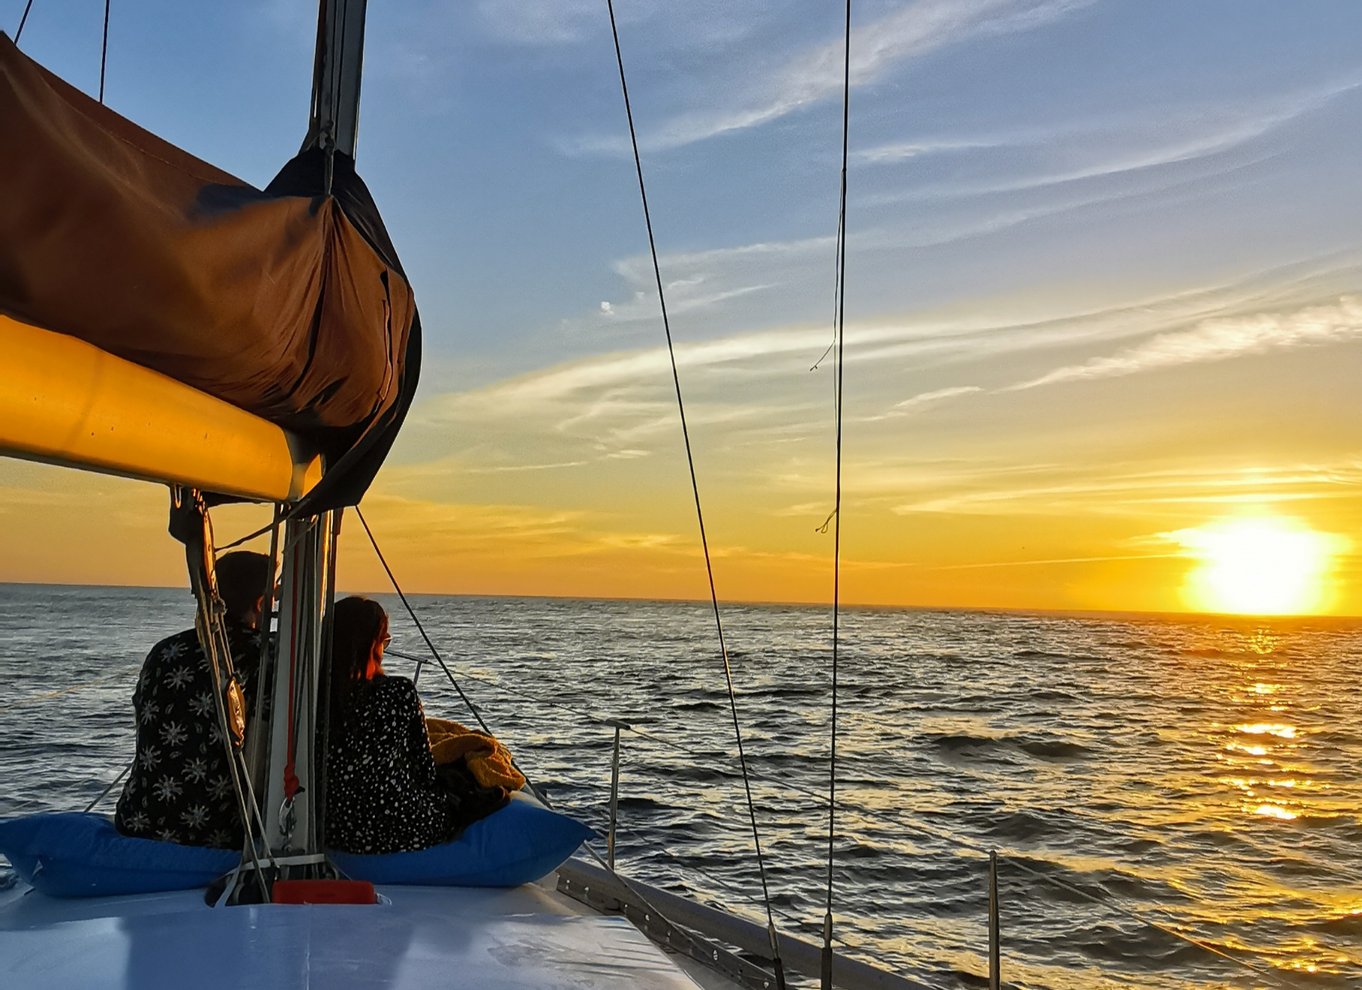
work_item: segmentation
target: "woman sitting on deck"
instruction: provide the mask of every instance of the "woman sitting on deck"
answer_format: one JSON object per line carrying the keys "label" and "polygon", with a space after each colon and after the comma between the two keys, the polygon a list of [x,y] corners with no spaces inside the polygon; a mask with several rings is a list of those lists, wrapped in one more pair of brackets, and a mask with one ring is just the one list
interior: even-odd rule
{"label": "woman sitting on deck", "polygon": [[426,848],[453,838],[462,824],[456,815],[457,804],[438,780],[420,702],[412,680],[387,675],[382,668],[383,653],[390,640],[387,614],[377,602],[353,596],[337,602],[333,614],[333,644],[330,681],[330,725],[327,764],[326,841],[331,847],[354,853],[374,854]]}

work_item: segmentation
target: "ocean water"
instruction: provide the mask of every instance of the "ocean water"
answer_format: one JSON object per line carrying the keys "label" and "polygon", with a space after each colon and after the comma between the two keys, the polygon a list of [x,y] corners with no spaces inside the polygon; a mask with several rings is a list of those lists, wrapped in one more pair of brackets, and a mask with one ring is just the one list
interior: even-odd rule
{"label": "ocean water", "polygon": [[[986,852],[999,853],[1004,981],[1013,987],[1055,990],[1362,986],[1362,711],[1357,702],[1362,622],[1070,617],[950,611],[844,610],[840,679],[835,910],[842,949],[944,989],[986,987]],[[605,830],[614,718],[631,723],[623,735],[618,865],[638,877],[763,920],[759,881],[723,670],[708,604],[416,596],[413,606],[469,698],[558,806]],[[0,815],[84,808],[130,759],[133,737],[130,695],[147,646],[190,623],[192,602],[185,591],[0,585]],[[824,910],[831,621],[825,608],[731,605],[724,616],[756,814],[778,925],[816,940]],[[426,666],[419,678],[428,713],[472,720],[439,668]],[[381,597],[394,617],[394,650],[423,654],[423,644],[395,598]],[[1167,932],[1187,934],[1268,974],[1254,973]],[[396,660],[389,672],[411,674],[414,665]]]}

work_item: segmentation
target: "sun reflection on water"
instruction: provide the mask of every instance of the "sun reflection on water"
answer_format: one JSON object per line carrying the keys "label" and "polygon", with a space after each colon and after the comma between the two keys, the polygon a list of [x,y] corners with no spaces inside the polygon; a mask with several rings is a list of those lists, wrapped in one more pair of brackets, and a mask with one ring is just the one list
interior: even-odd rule
{"label": "sun reflection on water", "polygon": [[1297,730],[1294,726],[1278,723],[1253,723],[1251,724],[1239,724],[1234,727],[1237,731],[1251,735],[1269,735],[1284,739],[1295,739]]}
{"label": "sun reflection on water", "polygon": [[1229,804],[1243,823],[1293,822],[1310,813],[1308,798],[1317,789],[1310,765],[1300,759],[1309,731],[1301,725],[1298,717],[1309,711],[1309,707],[1299,710],[1289,684],[1294,682],[1281,636],[1263,625],[1240,633],[1235,649],[1225,651],[1222,713],[1232,717],[1212,722],[1206,732],[1207,739],[1217,745],[1226,772],[1217,779],[1228,790]]}
{"label": "sun reflection on water", "polygon": [[1252,813],[1259,816],[1264,817],[1274,818],[1282,820],[1293,820],[1297,818],[1298,814],[1280,805],[1276,804],[1265,803],[1253,808]]}

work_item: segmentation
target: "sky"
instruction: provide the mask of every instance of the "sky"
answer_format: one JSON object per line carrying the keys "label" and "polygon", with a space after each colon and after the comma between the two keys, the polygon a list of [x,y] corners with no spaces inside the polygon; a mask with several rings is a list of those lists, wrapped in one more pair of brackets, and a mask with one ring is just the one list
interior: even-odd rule
{"label": "sky", "polygon": [[[1362,615],[1362,430],[1356,399],[1362,353],[1362,4],[1208,0],[878,0],[853,5],[848,185],[841,597],[855,604],[1041,609],[1299,611]],[[415,288],[427,337],[421,386],[402,438],[361,507],[408,592],[702,598],[708,587],[604,0],[416,0],[370,4],[358,157]],[[718,593],[723,600],[827,602],[832,595],[835,464],[833,313],[841,134],[842,12],[837,4],[618,0],[617,13]],[[182,4],[165,1],[113,5],[105,98],[119,113],[259,186],[297,149],[306,127],[316,13],[299,3]],[[4,459],[0,464],[0,580],[183,585],[182,556],[164,532],[165,491],[154,486]],[[87,92],[98,90],[102,3],[37,0],[21,48]],[[382,591],[387,582],[353,517],[342,535],[341,586]],[[243,507],[218,512],[222,540],[263,523],[266,509]],[[1300,594],[1231,591],[1233,572],[1263,585],[1292,573]],[[0,24],[12,37],[24,3],[4,0]]]}

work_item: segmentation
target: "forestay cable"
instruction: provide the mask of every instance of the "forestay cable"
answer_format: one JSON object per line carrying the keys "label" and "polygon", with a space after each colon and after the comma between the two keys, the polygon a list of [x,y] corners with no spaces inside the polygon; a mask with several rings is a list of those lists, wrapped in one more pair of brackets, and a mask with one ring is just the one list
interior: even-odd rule
{"label": "forestay cable", "polygon": [[727,651],[704,520],[673,340],[671,332],[640,155],[613,4],[613,0],[607,0],[615,51],[652,263],[669,355],[684,444],[692,487],[711,600],[728,692],[737,748],[742,772],[759,874],[768,917],[768,930],[776,979],[779,990],[785,990],[784,971],[770,897],[737,709],[730,659]]}
{"label": "forestay cable", "polygon": [[28,18],[30,12],[33,5],[34,0],[27,0],[21,19],[15,34],[14,41],[15,45],[18,45]]}
{"label": "forestay cable", "polygon": [[851,0],[846,0],[845,15],[841,175],[838,218],[835,332],[836,357],[835,388],[836,446],[835,493],[833,513],[834,557],[830,749],[828,800],[829,804],[825,909],[821,966],[821,985],[824,990],[832,988],[834,859],[836,832],[836,791],[840,606],[840,547],[843,452],[843,397],[847,186],[849,127],[849,80],[851,25]]}
{"label": "forestay cable", "polygon": [[108,43],[108,36],[111,0],[105,0],[105,4],[101,53],[100,79],[99,90],[99,104],[104,105],[105,83]]}

